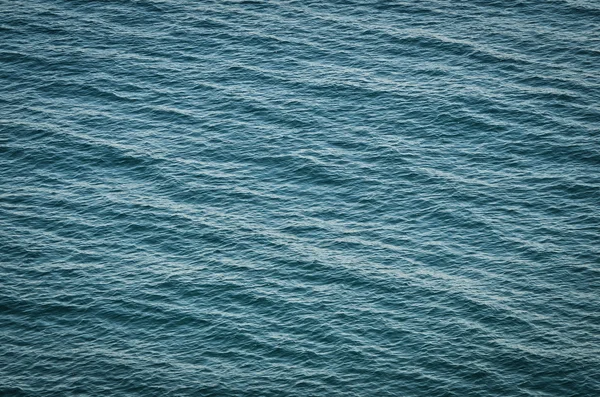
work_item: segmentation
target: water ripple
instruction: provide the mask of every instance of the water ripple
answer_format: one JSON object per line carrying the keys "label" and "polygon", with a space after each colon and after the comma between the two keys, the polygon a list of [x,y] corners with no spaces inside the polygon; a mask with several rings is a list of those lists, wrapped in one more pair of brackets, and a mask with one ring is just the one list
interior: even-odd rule
{"label": "water ripple", "polygon": [[5,88],[0,95],[0,305],[0,395],[262,395],[445,395],[593,396],[600,392],[599,248],[600,244],[600,171],[598,50],[600,7],[590,0],[427,2],[299,2],[154,0],[150,1],[14,1],[0,5],[0,76]]}

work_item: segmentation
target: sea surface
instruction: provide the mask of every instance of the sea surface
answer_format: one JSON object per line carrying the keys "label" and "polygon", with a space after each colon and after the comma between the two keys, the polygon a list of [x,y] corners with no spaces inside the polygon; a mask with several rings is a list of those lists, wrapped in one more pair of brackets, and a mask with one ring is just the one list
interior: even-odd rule
{"label": "sea surface", "polygon": [[411,1],[268,1],[116,0],[110,1],[0,0],[0,396],[600,396],[600,4],[597,0]]}

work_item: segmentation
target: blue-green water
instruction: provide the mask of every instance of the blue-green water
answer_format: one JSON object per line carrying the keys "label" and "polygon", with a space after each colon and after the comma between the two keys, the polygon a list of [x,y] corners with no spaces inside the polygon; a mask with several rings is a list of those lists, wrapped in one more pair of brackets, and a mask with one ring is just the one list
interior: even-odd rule
{"label": "blue-green water", "polygon": [[600,387],[600,2],[589,0],[519,1],[223,1],[159,0],[137,1],[0,1],[0,396],[599,396]]}

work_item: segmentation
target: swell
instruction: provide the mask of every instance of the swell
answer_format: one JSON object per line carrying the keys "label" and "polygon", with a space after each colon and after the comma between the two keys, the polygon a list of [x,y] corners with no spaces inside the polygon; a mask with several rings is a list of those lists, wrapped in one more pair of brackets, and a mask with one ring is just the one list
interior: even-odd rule
{"label": "swell", "polygon": [[556,1],[539,4],[527,1],[503,3],[429,1],[422,4],[336,1],[299,3],[148,1],[6,3],[0,6],[0,30],[7,46],[0,54],[0,75],[5,83],[0,129],[0,318],[3,323],[0,395],[41,395],[122,393],[130,395],[595,395],[599,389],[594,377],[598,361],[598,200],[597,75],[595,42],[598,7],[588,2]]}

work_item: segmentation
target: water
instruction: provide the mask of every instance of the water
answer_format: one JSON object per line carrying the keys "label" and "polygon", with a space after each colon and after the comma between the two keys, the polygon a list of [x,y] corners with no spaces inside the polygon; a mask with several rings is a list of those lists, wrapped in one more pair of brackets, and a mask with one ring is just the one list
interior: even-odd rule
{"label": "water", "polygon": [[600,3],[592,0],[425,2],[345,1],[13,1],[0,2],[0,374],[0,394],[8,396],[553,396],[598,396],[600,389]]}

